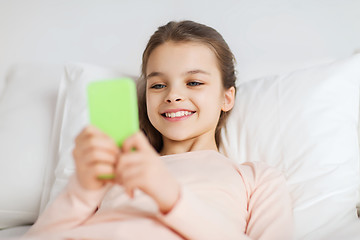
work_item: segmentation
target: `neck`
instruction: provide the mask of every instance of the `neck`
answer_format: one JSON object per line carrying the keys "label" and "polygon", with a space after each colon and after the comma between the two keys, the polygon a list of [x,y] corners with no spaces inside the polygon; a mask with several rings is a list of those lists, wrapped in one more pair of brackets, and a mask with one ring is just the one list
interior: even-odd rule
{"label": "neck", "polygon": [[200,138],[199,137],[185,140],[181,141],[177,141],[169,139],[163,137],[163,144],[164,142],[163,148],[160,153],[160,155],[166,155],[183,153],[192,151],[207,150],[214,150],[218,151],[218,150],[214,136],[210,138],[204,136]]}

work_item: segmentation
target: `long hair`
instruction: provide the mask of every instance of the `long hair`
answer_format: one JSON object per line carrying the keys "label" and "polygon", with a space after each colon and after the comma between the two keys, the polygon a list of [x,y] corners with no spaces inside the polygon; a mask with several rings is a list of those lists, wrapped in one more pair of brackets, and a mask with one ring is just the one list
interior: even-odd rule
{"label": "long hair", "polygon": [[[207,45],[215,54],[217,58],[220,71],[221,72],[222,82],[224,89],[235,88],[236,77],[235,72],[235,59],[233,54],[222,36],[214,29],[205,25],[191,21],[184,21],[176,22],[172,21],[163,26],[160,26],[157,30],[151,37],[143,53],[142,60],[141,75],[138,84],[138,95],[140,127],[156,150],[160,152],[163,146],[162,135],[152,125],[148,117],[146,103],[146,69],[149,57],[155,48],[169,41],[181,43],[188,42],[195,42]],[[222,111],[215,131],[215,140],[218,148],[220,143],[220,131],[225,122],[230,111],[226,112]]]}

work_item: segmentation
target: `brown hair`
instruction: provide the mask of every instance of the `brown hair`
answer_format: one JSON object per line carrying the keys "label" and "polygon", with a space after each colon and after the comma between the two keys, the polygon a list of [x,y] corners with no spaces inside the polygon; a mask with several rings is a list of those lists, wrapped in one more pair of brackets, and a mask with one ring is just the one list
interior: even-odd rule
{"label": "brown hair", "polygon": [[[235,77],[235,58],[227,44],[221,35],[214,29],[205,25],[190,21],[184,21],[176,22],[172,21],[163,26],[160,26],[156,32],[151,37],[144,51],[142,59],[142,73],[138,84],[139,110],[140,127],[148,138],[150,142],[159,153],[163,146],[162,136],[152,125],[148,117],[146,103],[146,69],[149,57],[153,50],[162,44],[169,41],[176,42],[197,42],[207,45],[215,54],[218,60],[218,63],[222,78],[223,88],[228,90],[231,86],[235,88],[236,75]],[[220,140],[220,131],[226,120],[230,111],[226,113],[222,111],[219,120],[215,133],[215,138],[217,146],[219,146]]]}

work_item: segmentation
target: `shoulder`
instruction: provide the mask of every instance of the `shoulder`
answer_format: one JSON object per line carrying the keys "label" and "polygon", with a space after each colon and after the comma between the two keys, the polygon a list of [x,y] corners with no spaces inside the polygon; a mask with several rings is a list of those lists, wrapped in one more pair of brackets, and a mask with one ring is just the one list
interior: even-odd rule
{"label": "shoulder", "polygon": [[[266,199],[271,198],[281,199],[284,203],[291,202],[290,198],[290,194],[285,175],[281,170],[274,167],[270,166],[265,163],[261,162],[247,162],[240,164],[235,163],[235,162],[220,153],[217,158],[223,162],[227,162],[228,168],[234,169],[229,176],[224,174],[223,175],[224,178],[229,178],[234,182],[236,181],[237,183],[241,182],[241,186],[243,186],[248,199],[253,201],[257,199],[261,199],[265,201]],[[219,167],[219,171],[221,171]]]}

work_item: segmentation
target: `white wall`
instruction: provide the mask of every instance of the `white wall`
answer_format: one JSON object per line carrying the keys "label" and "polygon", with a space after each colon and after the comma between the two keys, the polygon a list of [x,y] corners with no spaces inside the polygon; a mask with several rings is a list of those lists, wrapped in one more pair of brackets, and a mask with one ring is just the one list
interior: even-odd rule
{"label": "white wall", "polygon": [[360,0],[226,0],[216,1],[176,0],[148,1],[116,0],[0,0],[0,80],[4,75],[5,69],[11,64],[19,62],[33,62],[62,63],[70,61],[82,61],[117,66],[131,74],[139,73],[142,52],[149,37],[158,26],[170,20],[190,19],[204,23],[214,27],[223,35],[234,52],[237,59],[240,76],[251,77],[286,69],[305,63],[309,64],[322,59],[337,58],[347,56],[360,47]]}

